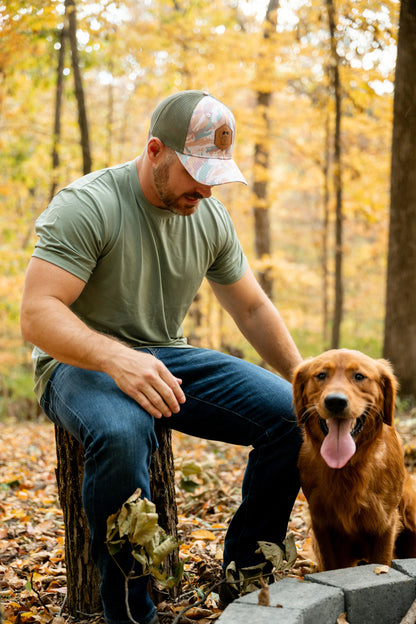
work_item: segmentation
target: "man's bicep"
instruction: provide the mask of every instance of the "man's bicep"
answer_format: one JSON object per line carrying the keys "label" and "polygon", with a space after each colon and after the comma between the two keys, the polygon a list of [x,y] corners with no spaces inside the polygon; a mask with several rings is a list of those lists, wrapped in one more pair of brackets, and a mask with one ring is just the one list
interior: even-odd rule
{"label": "man's bicep", "polygon": [[267,301],[267,297],[262,290],[251,269],[247,267],[246,271],[240,279],[231,284],[220,284],[212,281],[208,281],[213,291],[220,303],[234,318],[251,314],[260,305]]}
{"label": "man's bicep", "polygon": [[57,299],[69,307],[79,296],[85,286],[85,282],[78,277],[54,264],[36,257],[32,257],[29,263],[26,274],[23,296],[23,302],[29,298],[52,297]]}

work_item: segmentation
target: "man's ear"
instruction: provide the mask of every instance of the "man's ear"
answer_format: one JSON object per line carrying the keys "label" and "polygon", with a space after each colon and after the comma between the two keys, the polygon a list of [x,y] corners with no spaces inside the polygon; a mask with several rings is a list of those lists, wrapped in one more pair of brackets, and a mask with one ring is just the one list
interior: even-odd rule
{"label": "man's ear", "polygon": [[160,156],[164,150],[165,146],[159,138],[155,137],[151,137],[148,141],[146,148],[148,158],[151,163],[154,164],[158,161]]}

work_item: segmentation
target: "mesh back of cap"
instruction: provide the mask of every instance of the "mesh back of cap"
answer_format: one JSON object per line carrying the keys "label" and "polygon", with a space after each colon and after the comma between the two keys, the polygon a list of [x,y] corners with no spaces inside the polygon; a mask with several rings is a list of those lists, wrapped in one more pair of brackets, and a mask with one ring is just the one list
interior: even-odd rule
{"label": "mesh back of cap", "polygon": [[207,93],[195,90],[190,90],[174,94],[162,101],[156,108],[151,118],[150,131],[151,135],[158,138],[167,146],[174,150],[182,153],[184,146],[191,117],[194,109],[198,103]]}

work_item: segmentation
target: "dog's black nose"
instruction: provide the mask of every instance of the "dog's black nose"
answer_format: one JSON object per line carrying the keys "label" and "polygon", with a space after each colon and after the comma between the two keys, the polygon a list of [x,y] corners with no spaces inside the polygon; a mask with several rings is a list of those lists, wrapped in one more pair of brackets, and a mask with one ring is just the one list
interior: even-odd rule
{"label": "dog's black nose", "polygon": [[327,410],[333,413],[339,413],[343,411],[347,408],[348,404],[348,399],[346,395],[342,393],[330,393],[325,397],[324,404]]}

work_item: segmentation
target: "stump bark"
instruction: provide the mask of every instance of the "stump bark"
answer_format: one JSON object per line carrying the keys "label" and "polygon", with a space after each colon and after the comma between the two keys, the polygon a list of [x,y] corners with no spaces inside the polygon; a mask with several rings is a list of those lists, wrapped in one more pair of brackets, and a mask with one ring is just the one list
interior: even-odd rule
{"label": "stump bark", "polygon": [[[63,513],[65,528],[65,556],[67,576],[67,608],[71,616],[96,613],[102,610],[99,592],[99,573],[89,554],[90,544],[90,534],[82,503],[82,484],[84,468],[84,449],[67,431],[55,426],[55,433],[57,457],[57,468],[56,472],[59,498]],[[151,488],[151,496],[159,515],[159,523],[166,532],[177,539],[177,513],[174,483],[174,472],[171,439],[171,432],[157,422],[156,431],[159,443],[159,449],[153,456],[150,470]],[[165,560],[165,572],[172,574],[179,557],[177,549]],[[164,597],[153,584],[149,589],[153,600],[156,604]],[[174,588],[170,595],[177,596],[179,589]]]}

